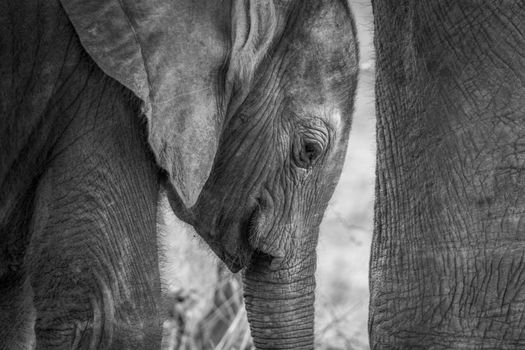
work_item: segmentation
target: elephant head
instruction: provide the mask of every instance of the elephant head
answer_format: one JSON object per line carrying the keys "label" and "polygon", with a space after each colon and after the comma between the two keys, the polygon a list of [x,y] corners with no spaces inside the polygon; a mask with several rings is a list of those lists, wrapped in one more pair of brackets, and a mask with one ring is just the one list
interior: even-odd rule
{"label": "elephant head", "polygon": [[357,81],[358,55],[355,26],[346,0],[246,0],[212,1],[200,0],[106,1],[93,4],[84,0],[61,0],[86,50],[105,72],[136,93],[144,101],[143,110],[147,118],[150,144],[159,165],[166,171],[170,202],[175,212],[184,220],[190,223],[232,271],[244,270],[246,304],[256,346],[262,349],[313,348],[313,312],[316,256],[315,251],[319,225],[340,173],[345,154]]}

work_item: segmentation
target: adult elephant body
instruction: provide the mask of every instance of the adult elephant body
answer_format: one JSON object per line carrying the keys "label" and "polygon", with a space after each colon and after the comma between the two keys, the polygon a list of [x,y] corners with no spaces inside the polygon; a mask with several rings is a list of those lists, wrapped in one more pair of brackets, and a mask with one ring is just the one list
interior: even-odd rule
{"label": "adult elephant body", "polygon": [[9,1],[1,3],[2,33],[8,33],[5,25],[9,23],[12,34],[2,35],[1,63],[2,119],[1,136],[0,261],[0,323],[0,349],[26,349],[27,344],[35,341],[39,349],[80,347],[105,348],[112,344],[114,348],[154,348],[160,341],[160,287],[157,256],[156,229],[156,212],[159,172],[148,149],[144,124],[138,116],[140,112],[138,99],[118,83],[104,74],[84,52],[70,23],[56,2]]}
{"label": "adult elephant body", "polygon": [[524,273],[525,143],[525,9],[521,1],[410,1],[398,2],[374,0],[375,44],[377,55],[377,79],[376,86],[378,119],[377,132],[378,147],[376,219],[371,261],[371,298],[369,323],[371,347],[375,349],[520,349],[525,347],[524,322]]}
{"label": "adult elephant body", "polygon": [[222,2],[194,1],[53,1],[19,0],[0,3],[0,86],[2,119],[0,165],[0,349],[25,349],[33,342],[36,348],[151,349],[160,347],[160,288],[155,227],[157,196],[161,182],[167,190],[175,213],[191,224],[233,271],[245,268],[246,299],[254,340],[259,349],[313,348],[313,298],[316,242],[319,222],[339,175],[349,132],[357,68],[355,30],[347,3],[341,0],[272,2],[239,0]]}

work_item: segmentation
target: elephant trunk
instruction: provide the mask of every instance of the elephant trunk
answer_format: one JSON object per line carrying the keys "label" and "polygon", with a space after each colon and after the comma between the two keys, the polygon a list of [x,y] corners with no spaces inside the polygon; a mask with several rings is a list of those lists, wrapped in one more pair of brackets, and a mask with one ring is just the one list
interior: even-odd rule
{"label": "elephant trunk", "polygon": [[257,349],[313,349],[314,343],[314,321],[315,279],[316,256],[314,248],[309,253],[303,252],[303,257],[293,259],[283,264],[281,268],[271,268],[275,264],[270,257],[264,254],[258,254],[244,273],[244,285],[246,308],[255,345]]}

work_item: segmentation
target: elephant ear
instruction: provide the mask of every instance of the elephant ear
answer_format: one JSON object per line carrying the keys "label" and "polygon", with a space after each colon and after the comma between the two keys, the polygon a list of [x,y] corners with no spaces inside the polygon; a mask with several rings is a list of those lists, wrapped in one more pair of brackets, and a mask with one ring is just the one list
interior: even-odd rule
{"label": "elephant ear", "polygon": [[[194,0],[60,0],[80,39],[82,46],[100,68],[107,74],[135,93],[143,102],[143,111],[148,120],[149,142],[159,165],[169,173],[170,181],[186,206],[191,207],[196,201],[211,171],[224,121],[232,95],[239,96],[246,95],[255,69],[268,47],[274,26],[273,5],[272,0],[238,0],[222,1]],[[226,62],[228,64],[226,78],[220,76]]]}
{"label": "elephant ear", "polygon": [[251,87],[256,68],[261,62],[267,53],[271,45],[274,38],[277,25],[277,17],[274,5],[271,0],[238,0],[233,2],[232,11],[232,27],[233,29],[231,34],[232,50],[227,78],[227,86],[232,89],[232,100],[230,106],[230,113],[234,112],[247,95]]}

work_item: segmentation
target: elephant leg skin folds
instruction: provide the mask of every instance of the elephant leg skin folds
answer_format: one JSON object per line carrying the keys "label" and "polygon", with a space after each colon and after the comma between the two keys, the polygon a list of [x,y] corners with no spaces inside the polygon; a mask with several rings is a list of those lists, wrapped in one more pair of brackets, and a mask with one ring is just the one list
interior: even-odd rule
{"label": "elephant leg skin folds", "polygon": [[156,237],[156,214],[159,174],[148,145],[145,124],[141,117],[137,99],[126,89],[101,71],[83,49],[75,32],[58,1],[7,0],[0,3],[0,26],[5,34],[0,36],[0,110],[3,125],[0,129],[0,320],[2,326],[2,349],[159,349],[161,344],[160,283]]}
{"label": "elephant leg skin folds", "polygon": [[[35,332],[37,349],[159,349],[161,340],[160,301],[160,283],[156,234],[156,212],[159,175],[148,148],[144,123],[138,117],[139,113],[133,96],[117,83],[103,74],[85,54],[73,55],[79,60],[74,67],[75,79],[65,82],[60,88],[62,95],[55,99],[47,117],[56,120],[61,132],[50,152],[46,170],[41,177],[37,188],[31,238],[25,260],[34,297],[34,306],[36,311]],[[80,51],[80,44],[73,42],[71,46]]]}
{"label": "elephant leg skin folds", "polygon": [[[69,145],[65,150],[60,142],[57,146],[58,152],[40,182],[37,193],[33,232],[27,258],[37,317],[35,326],[37,349],[63,348],[102,349],[147,349],[160,347],[161,331],[159,304],[160,298],[160,282],[156,240],[157,169],[150,159],[145,136],[135,110],[127,105],[127,96],[121,96],[122,88],[112,80],[96,79],[96,74],[93,80],[87,83],[90,91],[104,91],[104,95],[86,96],[83,100],[94,98],[97,103],[80,106],[76,113],[81,113],[80,123],[74,120],[62,138]],[[114,121],[110,121],[101,111],[112,114]],[[88,106],[98,106],[95,110]]]}
{"label": "elephant leg skin folds", "polygon": [[370,341],[372,349],[525,349],[525,283],[524,247],[525,243],[525,123],[523,115],[525,108],[525,11],[522,1],[420,1],[412,0],[400,2],[374,0],[373,4],[377,58],[377,140],[378,144],[375,218],[375,226],[370,265]]}

